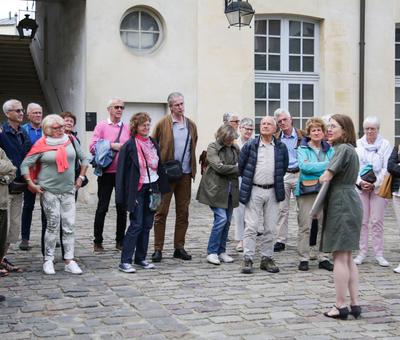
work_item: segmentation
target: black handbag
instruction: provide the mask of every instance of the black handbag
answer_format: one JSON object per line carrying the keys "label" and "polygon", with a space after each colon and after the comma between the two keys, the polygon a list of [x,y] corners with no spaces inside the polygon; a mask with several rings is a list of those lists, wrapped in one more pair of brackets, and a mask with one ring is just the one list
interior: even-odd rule
{"label": "black handbag", "polygon": [[305,195],[316,194],[320,191],[321,185],[321,184],[318,179],[314,180],[304,180],[300,182],[300,195]]}
{"label": "black handbag", "polygon": [[9,194],[13,194],[12,195],[16,194],[20,194],[27,190],[27,182],[25,181],[17,181],[13,180],[8,186]]}
{"label": "black handbag", "polygon": [[362,180],[369,183],[375,183],[377,179],[375,174],[373,170],[372,169],[370,170],[361,176],[360,175],[361,180]]}
{"label": "black handbag", "polygon": [[[71,136],[68,136],[70,140],[75,151],[75,182],[80,175],[81,165],[79,160],[77,156],[76,148],[74,140]],[[83,187],[87,185],[89,181],[86,175],[85,178],[82,182],[81,187]]]}
{"label": "black handbag", "polygon": [[189,127],[187,123],[187,126],[188,132],[187,136],[183,153],[181,161],[177,160],[172,160],[164,162],[164,168],[169,182],[173,182],[177,181],[181,178],[183,174],[182,165],[186,151],[189,139]]}

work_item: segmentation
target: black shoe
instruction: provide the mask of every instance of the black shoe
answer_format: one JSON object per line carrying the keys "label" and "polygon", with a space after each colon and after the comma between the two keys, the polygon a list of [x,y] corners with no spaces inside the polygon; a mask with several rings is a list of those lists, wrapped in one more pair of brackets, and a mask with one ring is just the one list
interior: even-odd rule
{"label": "black shoe", "polygon": [[334,267],[334,266],[330,261],[326,260],[325,260],[321,262],[320,262],[318,266],[319,266],[320,269],[324,269],[328,271],[333,271]]}
{"label": "black shoe", "polygon": [[300,263],[298,267],[299,270],[302,271],[308,271],[309,269],[308,261],[300,261]]}
{"label": "black shoe", "polygon": [[0,302],[2,302],[6,300],[5,296],[1,295],[0,296]]}
{"label": "black shoe", "polygon": [[175,249],[173,256],[175,258],[179,258],[183,260],[188,261],[192,259],[192,256],[188,254],[184,248],[179,248],[181,249]]}
{"label": "black shoe", "polygon": [[285,250],[285,244],[280,242],[276,242],[274,246],[274,252],[279,252]]}
{"label": "black shoe", "polygon": [[60,248],[61,246],[60,242],[57,241],[56,244],[56,248]]}
{"label": "black shoe", "polygon": [[258,237],[263,235],[263,232],[259,232],[258,230],[257,234],[257,238]]}
{"label": "black shoe", "polygon": [[251,259],[249,258],[244,258],[243,264],[241,269],[241,273],[246,274],[252,274],[253,272],[253,263]]}
{"label": "black shoe", "polygon": [[351,310],[349,314],[353,315],[355,319],[358,319],[360,317],[361,313],[361,306],[357,305],[353,305],[349,307],[351,308]]}
{"label": "black shoe", "polygon": [[261,270],[266,270],[267,272],[274,273],[278,273],[279,271],[279,269],[272,258],[263,256],[261,260],[260,267]]}
{"label": "black shoe", "polygon": [[25,251],[29,251],[31,248],[30,244],[29,246],[29,242],[28,240],[24,240],[22,239],[19,245],[19,249]]}
{"label": "black shoe", "polygon": [[324,316],[331,318],[339,319],[344,320],[348,319],[349,311],[348,307],[345,307],[339,308],[335,305],[332,307],[338,311],[338,314],[329,314],[330,311],[324,313]]}
{"label": "black shoe", "polygon": [[152,262],[161,262],[162,258],[162,251],[160,250],[155,250],[155,251],[152,255]]}

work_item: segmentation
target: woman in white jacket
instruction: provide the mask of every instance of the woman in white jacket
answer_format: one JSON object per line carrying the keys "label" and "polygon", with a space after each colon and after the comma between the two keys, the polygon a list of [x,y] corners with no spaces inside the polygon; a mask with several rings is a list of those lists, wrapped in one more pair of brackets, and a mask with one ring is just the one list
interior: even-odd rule
{"label": "woman in white jacket", "polygon": [[[362,203],[363,207],[363,218],[360,239],[360,248],[358,256],[353,261],[358,265],[362,263],[366,257],[368,252],[369,225],[371,230],[372,244],[375,258],[379,265],[386,267],[390,265],[383,256],[383,249],[384,243],[383,239],[384,229],[383,231],[384,212],[387,204],[387,200],[378,196],[378,192],[387,171],[387,163],[392,151],[392,147],[389,142],[379,134],[380,123],[378,117],[370,116],[365,119],[363,123],[364,133],[363,137],[357,140],[357,146],[356,150],[360,161],[360,174],[357,181],[357,185]],[[371,180],[361,179],[362,175],[366,173],[368,169],[373,170],[376,180],[372,182]]]}

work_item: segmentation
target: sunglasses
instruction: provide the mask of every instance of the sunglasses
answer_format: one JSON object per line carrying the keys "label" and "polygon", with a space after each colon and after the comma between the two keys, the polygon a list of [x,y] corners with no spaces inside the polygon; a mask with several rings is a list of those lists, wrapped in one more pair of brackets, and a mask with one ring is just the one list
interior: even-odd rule
{"label": "sunglasses", "polygon": [[124,110],[125,107],[123,106],[116,105],[112,107],[117,110],[119,109]]}

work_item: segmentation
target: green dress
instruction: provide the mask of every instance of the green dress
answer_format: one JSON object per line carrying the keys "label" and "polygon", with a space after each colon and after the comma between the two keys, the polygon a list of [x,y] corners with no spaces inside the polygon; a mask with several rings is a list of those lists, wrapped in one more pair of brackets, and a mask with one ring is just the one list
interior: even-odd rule
{"label": "green dress", "polygon": [[331,171],[334,175],[331,181],[324,209],[324,219],[322,229],[321,243],[320,250],[324,252],[345,251],[358,250],[361,226],[362,222],[362,207],[360,198],[356,191],[355,186],[359,169],[359,160],[354,147],[349,144],[339,144],[334,147],[335,153],[329,164],[327,169]]}

